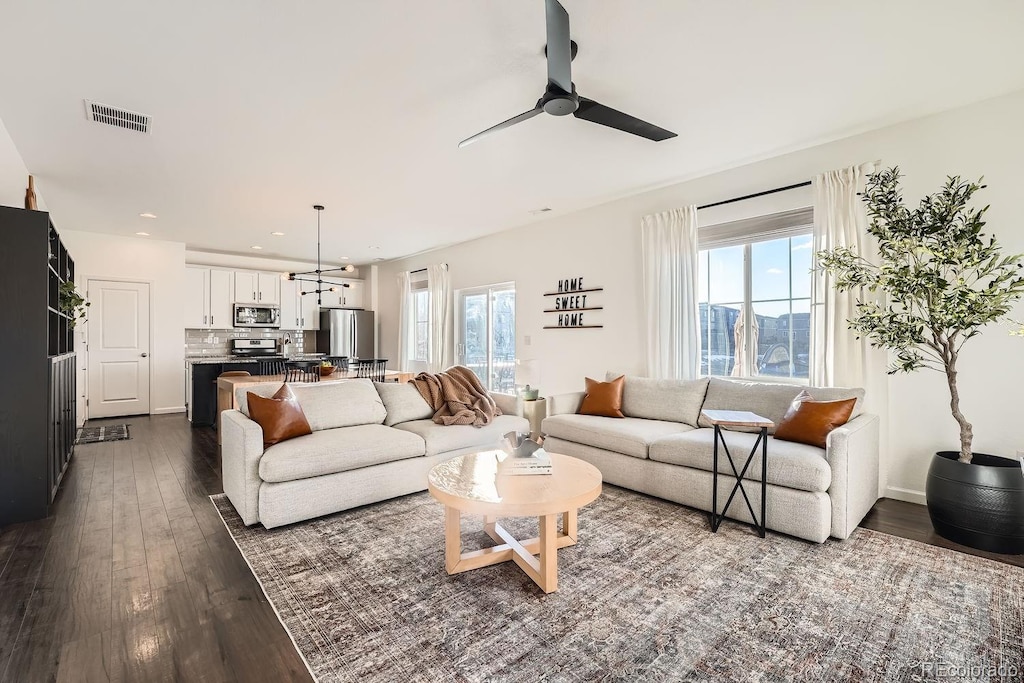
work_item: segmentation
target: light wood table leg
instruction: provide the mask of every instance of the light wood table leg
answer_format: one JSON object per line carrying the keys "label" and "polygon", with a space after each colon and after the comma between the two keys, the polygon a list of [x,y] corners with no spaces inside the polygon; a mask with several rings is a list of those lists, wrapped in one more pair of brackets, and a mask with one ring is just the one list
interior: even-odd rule
{"label": "light wood table leg", "polygon": [[458,572],[457,568],[461,558],[461,515],[458,509],[450,507],[445,507],[445,563],[446,571],[450,574]]}
{"label": "light wood table leg", "polygon": [[[458,509],[445,507],[445,567],[448,574],[454,574],[513,560],[546,594],[557,590],[557,549],[573,545],[577,542],[577,510],[539,517],[540,537],[520,541],[516,539],[497,522],[497,517],[484,516],[484,531],[499,545],[465,553],[461,553],[461,517]],[[559,516],[563,525],[559,532]]]}
{"label": "light wood table leg", "polygon": [[574,509],[562,513],[562,534],[570,538],[575,542],[577,540],[578,530],[578,519],[577,515],[578,511]]}
{"label": "light wood table leg", "polygon": [[558,587],[557,576],[557,542],[558,538],[557,527],[558,515],[545,515],[540,518],[540,527],[539,580],[535,579],[542,590],[546,593],[550,593],[556,591]]}

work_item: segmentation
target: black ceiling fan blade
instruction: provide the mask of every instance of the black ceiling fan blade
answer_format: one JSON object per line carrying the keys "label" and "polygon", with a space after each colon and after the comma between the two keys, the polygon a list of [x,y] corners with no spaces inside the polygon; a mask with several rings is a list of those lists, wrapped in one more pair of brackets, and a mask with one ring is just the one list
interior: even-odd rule
{"label": "black ceiling fan blade", "polygon": [[671,138],[677,134],[586,98],[579,96],[579,106],[573,115],[578,118],[626,132],[655,141],[660,141]]}
{"label": "black ceiling fan blade", "polygon": [[546,50],[549,82],[560,88],[566,93],[572,93],[571,65],[572,55],[569,22],[569,17],[563,6],[556,0],[545,0],[546,6],[546,21],[547,43]]}
{"label": "black ceiling fan blade", "polygon": [[458,147],[461,148],[492,134],[534,117],[543,111],[538,105],[538,107],[511,118],[487,129],[460,142]]}

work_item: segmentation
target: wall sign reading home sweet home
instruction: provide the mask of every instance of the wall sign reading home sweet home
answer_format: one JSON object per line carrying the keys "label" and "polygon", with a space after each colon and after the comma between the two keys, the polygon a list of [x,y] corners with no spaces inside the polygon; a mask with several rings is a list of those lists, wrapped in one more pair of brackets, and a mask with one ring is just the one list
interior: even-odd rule
{"label": "wall sign reading home sweet home", "polygon": [[557,314],[557,324],[544,326],[544,329],[568,329],[603,328],[601,324],[592,324],[592,314],[587,312],[603,310],[603,306],[594,305],[592,293],[604,291],[602,287],[588,287],[584,285],[583,276],[558,280],[557,291],[545,293],[544,297],[554,297],[554,306],[544,309],[545,313]]}

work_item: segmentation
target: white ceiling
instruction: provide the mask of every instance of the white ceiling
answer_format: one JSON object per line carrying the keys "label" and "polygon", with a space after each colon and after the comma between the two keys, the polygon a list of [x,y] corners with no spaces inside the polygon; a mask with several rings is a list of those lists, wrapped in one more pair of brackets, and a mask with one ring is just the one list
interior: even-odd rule
{"label": "white ceiling", "polygon": [[[537,220],[529,210],[550,206],[556,215],[711,169],[1024,88],[1024,4],[1013,0],[968,2],[962,0],[731,2],[684,0],[564,0],[580,52],[572,67],[579,93],[680,133],[675,139],[657,144],[570,117],[541,116],[461,150],[457,141],[533,106],[545,87],[543,0],[231,0],[121,1],[34,0],[5,4],[0,36],[0,115],[60,227],[127,235],[140,230],[199,249],[252,254],[310,258],[315,242],[313,202],[324,203],[324,261],[348,256],[356,263],[401,256]],[[151,114],[155,123],[149,136],[90,123],[84,118],[84,98]],[[155,222],[139,218],[141,212],[156,213]]]}

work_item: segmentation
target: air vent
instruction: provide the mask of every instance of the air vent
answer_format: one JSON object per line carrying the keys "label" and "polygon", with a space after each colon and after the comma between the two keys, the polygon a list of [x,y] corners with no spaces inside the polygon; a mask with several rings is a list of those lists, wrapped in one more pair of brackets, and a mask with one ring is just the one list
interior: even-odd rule
{"label": "air vent", "polygon": [[151,116],[88,100],[85,100],[87,115],[88,119],[95,122],[142,133],[149,133],[151,125]]}

